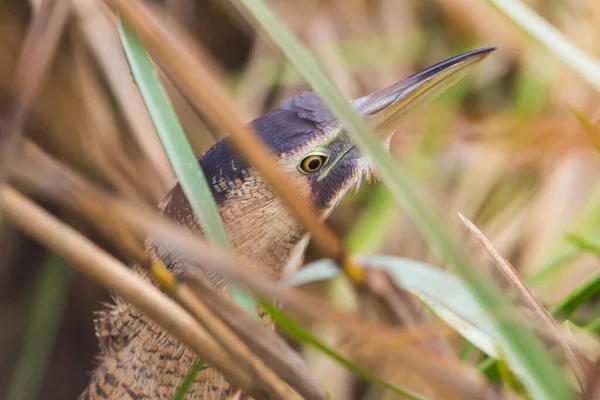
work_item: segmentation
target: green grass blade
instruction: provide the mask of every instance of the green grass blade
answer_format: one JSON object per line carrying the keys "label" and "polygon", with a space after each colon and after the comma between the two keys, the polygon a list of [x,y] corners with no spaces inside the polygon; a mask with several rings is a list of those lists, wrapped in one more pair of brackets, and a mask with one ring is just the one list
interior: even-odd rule
{"label": "green grass blade", "polygon": [[520,1],[518,0],[487,0],[511,19],[518,25],[560,58],[563,62],[577,72],[599,91],[600,89],[600,62],[584,52],[573,44],[567,37]]}
{"label": "green grass blade", "polygon": [[[566,319],[583,304],[599,292],[600,292],[600,272],[598,272],[572,290],[565,296],[551,307],[550,312],[554,315],[556,315]],[[581,237],[573,235],[568,235],[567,237],[569,241],[578,247],[583,251],[592,253],[600,257],[600,249],[594,244]]]}
{"label": "green grass blade", "polygon": [[186,375],[184,379],[177,389],[175,394],[172,399],[175,400],[185,400],[185,396],[191,387],[196,377],[202,368],[204,364],[202,360],[197,360],[192,366]]}
{"label": "green grass blade", "polygon": [[181,184],[183,190],[205,231],[208,239],[221,247],[229,249],[231,247],[212,197],[206,178],[199,164],[161,82],[156,74],[152,63],[143,46],[133,31],[128,27],[124,21],[120,20],[119,28],[122,42],[132,73],[170,161]]}
{"label": "green grass blade", "polygon": [[[209,241],[226,249],[232,249],[212,196],[208,183],[174,110],[163,86],[155,72],[154,68],[150,59],[142,44],[132,30],[120,18],[119,29],[122,42],[132,73],[173,168],[178,178],[183,190],[200,222]],[[257,317],[255,303],[248,291],[235,285],[231,285],[232,294],[236,302],[246,309],[252,315]]]}
{"label": "green grass blade", "polygon": [[40,273],[34,291],[34,295],[30,310],[29,320],[23,343],[23,347],[13,374],[7,396],[7,400],[32,400],[38,398],[39,385],[46,369],[47,363],[55,342],[65,306],[69,287],[72,279],[73,273],[62,261],[54,256],[50,256]]}
{"label": "green grass blade", "polygon": [[[482,268],[469,263],[465,253],[458,244],[456,237],[442,222],[441,218],[418,192],[412,180],[384,149],[375,135],[371,133],[363,119],[357,115],[351,106],[327,77],[316,60],[305,47],[276,16],[263,1],[247,0],[234,0],[234,2],[253,17],[264,31],[292,63],[345,126],[352,135],[359,148],[371,158],[379,168],[385,184],[413,221],[415,225],[434,251],[460,275],[479,304],[493,315],[506,306],[500,289],[485,272]],[[569,398],[570,389],[564,379],[560,370],[536,336],[516,319],[494,320],[499,336],[500,345],[509,362],[524,372],[524,383],[531,395],[539,399],[562,399]]]}
{"label": "green grass blade", "polygon": [[262,300],[261,305],[272,317],[277,326],[283,329],[291,336],[317,349],[339,363],[353,373],[372,383],[387,389],[396,394],[408,399],[419,400],[427,400],[427,398],[417,393],[405,388],[387,381],[381,378],[364,368],[348,359],[341,354],[324,343],[299,325],[284,313],[267,300]]}
{"label": "green grass blade", "polygon": [[[499,358],[497,335],[493,335],[494,327],[485,310],[481,308],[464,283],[451,273],[422,262],[399,257],[379,255],[361,255],[356,257],[360,261],[371,267],[385,269],[399,286],[411,293],[432,310],[431,311],[484,353],[496,358]],[[339,270],[331,260],[324,259],[308,264],[285,281],[293,285],[301,285],[317,281],[332,279],[339,275]]]}

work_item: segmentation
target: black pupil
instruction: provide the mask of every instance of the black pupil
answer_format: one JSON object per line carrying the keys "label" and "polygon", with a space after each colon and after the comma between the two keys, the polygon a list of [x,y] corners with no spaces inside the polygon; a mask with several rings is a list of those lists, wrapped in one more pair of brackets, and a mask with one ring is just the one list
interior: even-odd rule
{"label": "black pupil", "polygon": [[308,162],[308,169],[310,170],[314,170],[318,168],[321,164],[321,163],[320,159],[316,158],[313,159]]}

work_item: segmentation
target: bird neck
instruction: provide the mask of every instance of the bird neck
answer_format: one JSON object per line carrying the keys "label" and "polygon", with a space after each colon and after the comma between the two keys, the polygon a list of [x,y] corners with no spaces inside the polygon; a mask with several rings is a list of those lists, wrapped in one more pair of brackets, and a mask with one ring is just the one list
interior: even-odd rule
{"label": "bird neck", "polygon": [[[226,232],[236,253],[243,256],[263,268],[263,272],[275,279],[280,278],[293,250],[300,253],[300,263],[305,249],[294,249],[306,234],[305,230],[266,181],[257,173],[250,172],[243,181],[232,182],[222,185],[227,192],[217,204]],[[203,235],[203,230],[180,186],[178,184],[170,193],[163,203],[163,213],[194,233]],[[172,260],[177,259],[168,250],[162,258]],[[181,269],[182,265],[176,265],[177,269]]]}
{"label": "bird neck", "polygon": [[232,190],[225,201],[218,207],[227,233],[236,252],[246,257],[257,264],[266,267],[264,271],[275,279],[279,279],[294,247],[305,235],[305,230],[268,183],[258,174],[251,174],[240,187]]}

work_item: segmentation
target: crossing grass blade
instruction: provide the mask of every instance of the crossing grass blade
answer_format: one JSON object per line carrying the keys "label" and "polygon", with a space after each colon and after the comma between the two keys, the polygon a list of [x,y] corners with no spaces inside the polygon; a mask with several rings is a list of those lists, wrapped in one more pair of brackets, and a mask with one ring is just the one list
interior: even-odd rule
{"label": "crossing grass blade", "polygon": [[124,49],[134,78],[141,93],[168,157],[175,171],[187,198],[198,217],[207,236],[210,241],[226,249],[232,248],[229,241],[214,202],[205,176],[199,164],[161,82],[155,72],[151,61],[145,50],[133,31],[128,27],[124,21],[120,20],[119,29]]}
{"label": "crossing grass blade", "polygon": [[600,89],[600,62],[574,45],[565,35],[520,1],[518,0],[488,0],[493,6],[499,10],[546,47],[565,63],[577,72],[599,91]]}
{"label": "crossing grass blade", "polygon": [[[399,257],[376,255],[359,255],[358,259],[367,265],[387,270],[398,285],[411,293],[427,306],[435,314],[483,352],[495,358],[499,357],[497,340],[489,333],[493,332],[492,324],[485,311],[481,308],[460,279],[450,273],[425,263]],[[301,270],[288,278],[287,282],[293,285],[301,285],[335,278],[340,273],[330,260],[320,260],[307,265]]]}
{"label": "crossing grass blade", "polygon": [[[226,249],[232,249],[212,196],[208,183],[167,95],[154,70],[151,60],[134,32],[120,18],[119,27],[120,35],[131,70],[170,161],[182,187],[208,238],[211,242]],[[255,302],[245,289],[232,285],[232,290],[235,300],[251,314],[256,316]]]}
{"label": "crossing grass blade", "polygon": [[[325,74],[315,58],[263,1],[243,0],[232,0],[236,5],[251,17],[284,54],[346,127],[361,150],[371,157],[380,170],[384,182],[432,248],[442,260],[452,267],[462,279],[480,306],[492,316],[497,310],[504,309],[507,305],[500,289],[483,269],[471,263],[457,239],[458,235],[450,231],[445,225],[442,218],[417,190],[414,182],[382,146],[380,142]],[[550,357],[539,339],[516,318],[504,319],[492,318],[502,350],[510,364],[524,373],[523,381],[528,391],[534,398],[545,399],[563,399],[569,397],[570,389],[565,381],[559,368]]]}

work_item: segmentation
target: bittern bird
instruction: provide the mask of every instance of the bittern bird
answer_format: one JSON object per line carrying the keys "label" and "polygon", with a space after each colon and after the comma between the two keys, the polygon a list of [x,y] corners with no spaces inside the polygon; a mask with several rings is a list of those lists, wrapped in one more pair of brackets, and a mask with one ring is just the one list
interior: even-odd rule
{"label": "bittern bird", "polygon": [[[281,168],[286,172],[325,218],[349,189],[356,186],[374,170],[371,161],[361,153],[344,127],[314,93],[304,93],[281,103],[281,107],[254,120],[252,126],[278,159]],[[266,269],[271,277],[280,278],[286,265],[300,266],[306,244],[306,232],[265,180],[253,167],[237,156],[225,138],[213,146],[198,161],[209,182],[227,232],[236,252]],[[101,349],[98,365],[92,376],[90,384],[80,398],[87,399],[133,399],[170,398],[196,358],[193,352],[132,306],[116,298],[116,303],[100,313],[95,323]],[[492,52],[494,48],[485,48],[444,61],[380,91],[350,102],[385,142],[390,137],[401,118],[418,103],[437,94],[463,76]],[[221,399],[233,395],[232,385],[213,368],[206,365],[195,380],[188,394],[190,398]],[[190,230],[201,234],[202,230],[180,186],[176,185],[161,204],[162,212]],[[166,245],[149,240],[147,250],[158,257],[176,274],[192,268],[202,268],[172,250]],[[210,280],[225,292],[228,287],[221,277],[211,275]]]}

